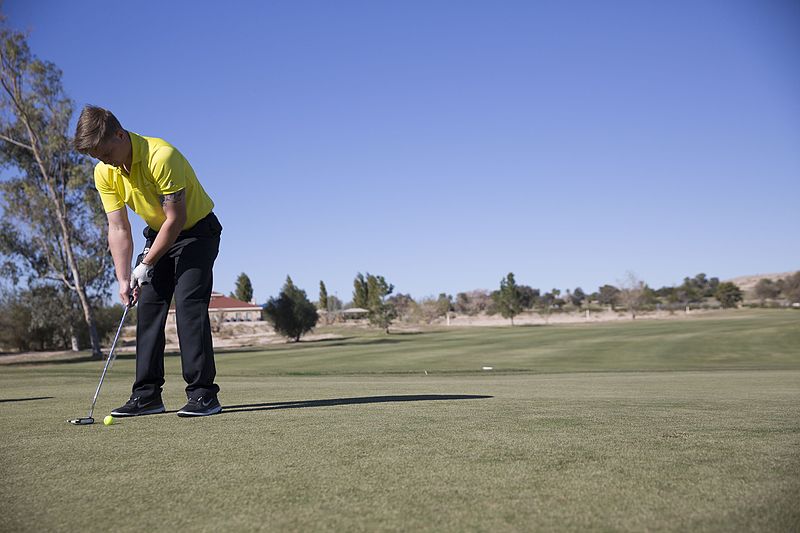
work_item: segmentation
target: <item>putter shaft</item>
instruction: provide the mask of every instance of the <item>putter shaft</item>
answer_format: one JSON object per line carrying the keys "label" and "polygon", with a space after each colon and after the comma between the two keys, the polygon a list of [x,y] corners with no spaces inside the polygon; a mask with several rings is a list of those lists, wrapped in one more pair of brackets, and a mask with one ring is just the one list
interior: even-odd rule
{"label": "putter shaft", "polygon": [[96,390],[87,416],[88,419],[93,419],[93,411],[106,374],[112,363],[115,357],[114,351],[129,309],[133,306],[132,298],[128,305],[126,305],[117,331],[113,341]]}

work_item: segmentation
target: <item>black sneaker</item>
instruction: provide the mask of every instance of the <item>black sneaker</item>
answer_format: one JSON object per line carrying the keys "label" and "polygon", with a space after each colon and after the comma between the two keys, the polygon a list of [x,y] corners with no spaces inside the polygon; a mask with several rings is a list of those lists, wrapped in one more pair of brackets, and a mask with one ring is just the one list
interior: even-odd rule
{"label": "black sneaker", "polygon": [[165,407],[160,397],[152,399],[149,401],[141,401],[140,397],[132,397],[125,405],[113,410],[110,415],[120,417],[128,417],[161,413],[165,412]]}
{"label": "black sneaker", "polygon": [[221,412],[222,408],[216,396],[209,397],[189,398],[188,403],[176,413],[179,417],[205,416],[216,414]]}

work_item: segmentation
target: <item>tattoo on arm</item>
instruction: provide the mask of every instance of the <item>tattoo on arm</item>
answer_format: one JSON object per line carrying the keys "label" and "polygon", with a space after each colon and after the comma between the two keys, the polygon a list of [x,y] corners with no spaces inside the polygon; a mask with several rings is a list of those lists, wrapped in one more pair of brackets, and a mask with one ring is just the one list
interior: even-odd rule
{"label": "tattoo on arm", "polygon": [[185,194],[185,188],[170,194],[164,195],[160,195],[160,202],[162,206],[166,203],[178,203],[184,200]]}

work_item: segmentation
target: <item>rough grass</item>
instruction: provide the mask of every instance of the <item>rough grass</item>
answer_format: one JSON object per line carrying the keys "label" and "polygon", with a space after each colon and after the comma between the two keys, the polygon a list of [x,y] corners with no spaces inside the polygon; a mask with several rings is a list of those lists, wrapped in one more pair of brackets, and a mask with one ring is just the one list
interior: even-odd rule
{"label": "rough grass", "polygon": [[[800,521],[800,314],[779,311],[732,313],[713,319],[578,326],[475,329],[392,336],[372,335],[219,355],[218,366],[225,414],[192,421],[169,414],[120,421],[116,426],[70,426],[65,419],[84,415],[100,372],[100,362],[0,367],[1,531],[277,530],[315,531],[710,530],[797,531]],[[116,362],[96,409],[99,418],[127,397],[133,372],[132,359]],[[174,412],[182,403],[179,357],[169,357],[165,402]],[[482,365],[492,365],[501,372],[482,372]]]}

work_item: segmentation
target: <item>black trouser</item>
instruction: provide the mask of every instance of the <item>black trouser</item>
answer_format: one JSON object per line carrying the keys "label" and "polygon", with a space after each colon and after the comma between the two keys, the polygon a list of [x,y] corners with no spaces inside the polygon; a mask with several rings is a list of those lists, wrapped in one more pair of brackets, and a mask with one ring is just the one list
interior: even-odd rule
{"label": "black trouser", "polygon": [[[219,388],[214,382],[216,371],[208,311],[213,281],[212,268],[217,255],[222,227],[213,212],[189,229],[181,232],[176,241],[155,265],[152,282],[140,288],[137,313],[136,378],[132,393],[144,400],[160,396],[164,380],[165,326],[171,302],[174,294],[178,336],[180,345],[183,373],[188,398],[217,395]],[[143,233],[147,241],[147,247],[151,247],[157,235],[156,231],[146,227]]]}

